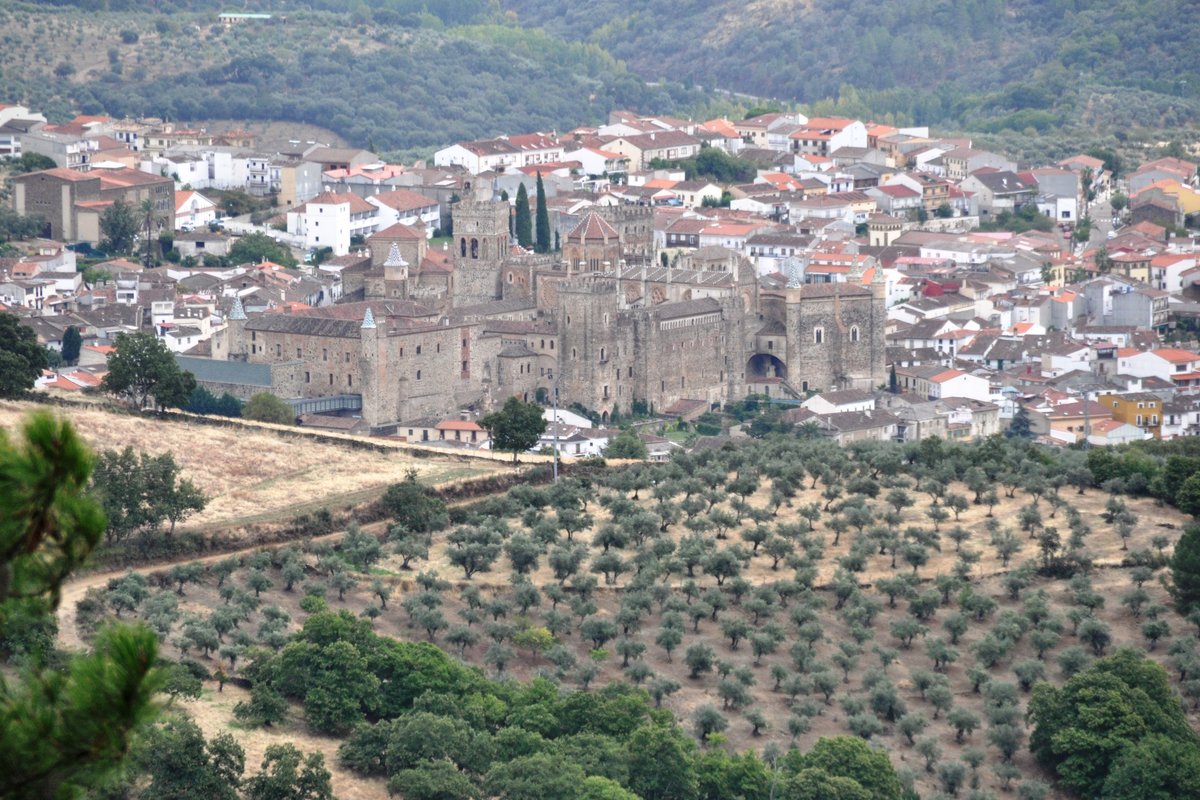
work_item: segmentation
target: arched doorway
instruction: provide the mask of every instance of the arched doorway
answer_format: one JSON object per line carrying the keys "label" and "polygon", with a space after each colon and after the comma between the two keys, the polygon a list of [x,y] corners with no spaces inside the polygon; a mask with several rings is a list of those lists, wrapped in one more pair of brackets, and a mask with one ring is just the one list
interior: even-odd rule
{"label": "arched doorway", "polygon": [[748,382],[753,382],[755,378],[778,378],[787,380],[787,365],[775,355],[764,353],[755,353],[748,361],[746,367],[746,378]]}

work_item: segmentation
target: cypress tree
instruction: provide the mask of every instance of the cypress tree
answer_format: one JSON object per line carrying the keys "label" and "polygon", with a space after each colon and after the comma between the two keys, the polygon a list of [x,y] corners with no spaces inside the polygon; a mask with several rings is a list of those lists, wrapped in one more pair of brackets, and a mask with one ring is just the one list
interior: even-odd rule
{"label": "cypress tree", "polygon": [[1006,438],[1017,438],[1028,439],[1033,438],[1035,434],[1032,430],[1031,422],[1028,410],[1023,406],[1019,406],[1012,419],[1008,428],[1005,432]]}
{"label": "cypress tree", "polygon": [[77,361],[80,355],[82,341],[80,331],[74,326],[69,326],[64,333],[62,341],[62,356],[65,363],[73,366]]}
{"label": "cypress tree", "polygon": [[546,253],[550,251],[551,234],[545,190],[541,174],[538,171],[536,182],[536,253]]}
{"label": "cypress tree", "polygon": [[532,223],[527,192],[523,183],[518,188],[515,204],[515,232],[518,244],[528,249],[533,243]]}

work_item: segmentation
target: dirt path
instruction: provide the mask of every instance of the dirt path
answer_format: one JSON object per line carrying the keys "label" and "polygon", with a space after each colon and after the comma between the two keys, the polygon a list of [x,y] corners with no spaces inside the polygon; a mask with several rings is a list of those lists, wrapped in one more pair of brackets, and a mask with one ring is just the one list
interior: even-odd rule
{"label": "dirt path", "polygon": [[[61,600],[57,611],[58,635],[61,645],[67,650],[85,650],[87,646],[77,628],[77,614],[76,607],[90,589],[105,586],[109,580],[126,575],[130,572],[146,575],[168,569],[174,563],[188,563],[211,564],[231,557],[248,555],[266,549],[272,550],[295,543],[295,540],[268,544],[258,544],[239,549],[202,557],[178,559],[170,562],[155,562],[143,565],[88,574],[70,581],[63,586]],[[346,534],[344,530],[312,538],[313,542],[338,541]],[[376,522],[361,526],[364,531],[378,533],[386,528],[386,522]]]}

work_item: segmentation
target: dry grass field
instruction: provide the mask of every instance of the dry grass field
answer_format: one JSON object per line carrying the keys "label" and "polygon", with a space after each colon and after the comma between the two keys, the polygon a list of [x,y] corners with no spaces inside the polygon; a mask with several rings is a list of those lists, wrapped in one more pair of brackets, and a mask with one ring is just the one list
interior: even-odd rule
{"label": "dry grass field", "polygon": [[[424,483],[441,484],[498,471],[503,467],[484,461],[410,457],[401,451],[383,453],[315,442],[300,434],[290,436],[244,428],[198,425],[117,414],[89,408],[65,409],[57,411],[70,419],[86,442],[96,450],[132,448],[156,455],[170,451],[185,477],[193,481],[211,498],[205,511],[187,520],[181,529],[209,529],[274,521],[323,508],[338,509],[373,499],[392,483],[402,480],[409,469],[415,469]],[[0,402],[0,428],[13,429],[36,405],[18,402]]]}
{"label": "dry grass field", "polygon": [[[1033,500],[1019,489],[1010,500],[1002,489],[993,517],[1015,534],[1021,546],[1007,569],[989,541],[987,506],[969,505],[957,523],[971,533],[961,549],[978,555],[966,586],[997,604],[983,620],[972,620],[953,647],[958,658],[940,671],[950,690],[949,705],[978,715],[981,726],[959,742],[945,712],[914,685],[914,678],[935,670],[925,642],[948,637],[944,622],[957,611],[957,591],[923,623],[928,628],[907,647],[890,632],[892,622],[910,618],[908,600],[899,598],[893,608],[875,582],[900,574],[916,574],[918,591],[930,591],[936,578],[950,573],[959,557],[947,533],[956,523],[953,518],[940,524],[940,549],[914,571],[901,557],[893,568],[889,556],[876,553],[856,576],[863,595],[879,601],[867,638],[846,667],[839,661],[841,645],[853,642],[852,631],[829,586],[838,560],[849,554],[859,533],[850,527],[835,546],[827,512],[819,517],[813,536],[825,542],[818,566],[814,659],[842,679],[829,700],[811,687],[794,699],[774,689],[772,667],[794,668],[788,651],[799,638],[792,604],[767,611],[767,618],[787,631],[776,651],[756,658],[747,639],[732,649],[719,623],[751,614],[734,597],[717,622],[703,617],[696,626],[688,619],[683,640],[671,657],[655,643],[663,613],[658,603],[629,637],[646,647],[639,660],[658,678],[673,678],[682,688],[664,702],[690,731],[692,711],[708,703],[720,708],[728,721],[726,747],[760,750],[769,743],[806,749],[822,736],[849,734],[848,720],[855,704],[869,702],[867,682],[882,675],[895,686],[907,710],[924,715],[928,726],[917,737],[937,742],[939,761],[954,761],[974,747],[987,753],[975,779],[981,789],[1003,791],[994,769],[1001,759],[989,742],[984,694],[973,691],[969,672],[977,663],[976,646],[998,624],[1025,614],[1028,598],[1042,595],[1052,617],[1062,623],[1061,638],[1046,648],[1041,660],[1045,680],[1058,683],[1065,679],[1058,658],[1066,649],[1086,644],[1074,635],[1068,613],[1077,606],[1069,581],[1035,577],[1014,601],[1002,581],[1013,567],[1039,558],[1037,541],[1018,527],[1018,510]],[[1045,498],[1039,504],[1045,525],[1061,527],[1065,540],[1067,508],[1075,509],[1090,528],[1086,546],[1094,561],[1090,588],[1104,599],[1094,616],[1112,631],[1108,654],[1118,647],[1149,648],[1141,630],[1148,616],[1134,613],[1121,600],[1134,585],[1122,559],[1137,549],[1169,548],[1188,519],[1147,499],[1124,499],[1138,521],[1124,551],[1114,526],[1102,518],[1109,495],[1095,488],[1080,496],[1069,486],[1059,491],[1066,505],[1055,513]],[[371,580],[379,579],[394,588],[386,610],[373,623],[378,633],[412,641],[428,638],[403,607],[405,599],[420,591],[415,579],[418,572],[435,572],[451,586],[440,594],[446,625],[461,625],[467,606],[463,590],[476,585],[486,601],[511,597],[513,584],[507,555],[469,580],[451,562],[445,534],[438,534],[427,559],[416,560],[406,572],[395,555],[386,557],[339,600],[335,591],[327,594],[330,607],[358,613],[379,601],[368,591]],[[230,726],[247,748],[250,762],[273,739],[304,737],[305,747],[325,752],[342,797],[385,797],[383,783],[362,780],[340,769],[333,757],[336,742],[309,732],[297,707],[287,723],[267,732],[240,728],[231,713],[238,690],[220,695],[207,691],[202,700],[187,704],[209,734]],[[698,642],[711,646],[725,669],[751,676],[748,705],[724,709],[716,673],[690,678],[683,652]],[[1147,654],[1164,665],[1174,681],[1178,678],[1168,651],[1172,642],[1194,633],[1194,626],[1173,612],[1158,569],[1142,588],[1171,631]],[[888,750],[897,769],[911,769],[922,797],[933,796],[939,788],[924,759],[891,722],[871,739]],[[574,629],[557,638],[575,653],[578,664],[597,663],[600,669],[590,686],[627,679],[614,639],[597,662],[590,642],[580,636],[577,616]],[[1039,660],[1027,630],[986,673],[993,682],[1017,683],[1013,666]],[[740,573],[754,589],[792,578],[793,571],[760,553]],[[286,593],[278,570],[272,570],[273,587],[262,599],[289,612],[293,630],[304,620],[302,585]],[[503,675],[521,679],[557,671],[549,659],[513,645],[515,656]],[[630,571],[608,587],[602,579],[593,596],[594,616],[615,618]],[[186,589],[185,610],[201,614],[221,604],[213,577]],[[820,490],[804,487],[767,525],[800,523],[799,509],[810,503],[826,504]],[[913,505],[902,510],[903,525],[932,527],[929,495],[912,490]],[[544,625],[552,603],[546,597],[525,616],[513,608],[501,619],[517,628]],[[607,510],[595,500],[586,507],[595,524],[573,537],[586,544],[611,519]],[[1022,745],[1013,762],[1023,776],[1050,780]],[[543,557],[529,577],[541,589],[558,583]],[[466,649],[466,660],[496,675],[484,658],[489,640]],[[810,720],[808,730],[794,737],[788,733],[788,721],[802,707]],[[758,709],[769,723],[760,736],[753,736],[745,712]],[[740,545],[749,520],[717,542],[720,547]],[[768,509],[771,496],[765,485],[748,498],[752,507]],[[323,580],[315,556],[303,558],[310,581]],[[671,525],[665,535],[678,543],[689,531],[681,522]],[[680,599],[686,576],[673,573],[669,585]],[[714,580],[697,567],[695,581],[703,588],[714,587]],[[558,673],[568,688],[577,685],[575,670]],[[433,640],[454,652],[442,629]],[[971,497],[967,487],[954,483],[947,490]],[[886,490],[869,505],[882,513]],[[507,520],[510,533],[524,528],[520,519]],[[245,571],[234,574],[232,581],[241,586]],[[644,490],[640,506],[653,506]],[[1020,692],[1020,711],[1030,695]],[[486,612],[476,630],[493,618]],[[728,499],[714,508],[732,509]],[[558,610],[574,613],[567,601]],[[881,649],[891,662],[884,667]]]}

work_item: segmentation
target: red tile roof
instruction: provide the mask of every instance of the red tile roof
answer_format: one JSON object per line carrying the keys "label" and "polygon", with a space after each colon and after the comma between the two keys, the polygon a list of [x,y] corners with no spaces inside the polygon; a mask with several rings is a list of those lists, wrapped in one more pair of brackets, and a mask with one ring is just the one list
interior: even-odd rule
{"label": "red tile roof", "polygon": [[1152,351],[1154,354],[1167,361],[1174,364],[1185,364],[1200,360],[1200,353],[1197,353],[1177,348],[1160,348]]}
{"label": "red tile roof", "polygon": [[392,191],[373,195],[371,199],[398,211],[407,211],[438,206],[437,202],[417,192],[406,189],[397,189]]}
{"label": "red tile roof", "polygon": [[605,241],[618,239],[619,235],[615,228],[596,212],[592,211],[587,213],[577,226],[568,234],[568,239],[579,239],[583,241],[594,240],[601,240]]}
{"label": "red tile roof", "polygon": [[375,239],[385,240],[398,239],[426,239],[425,234],[414,227],[400,223],[397,223],[373,234],[368,238]]}

